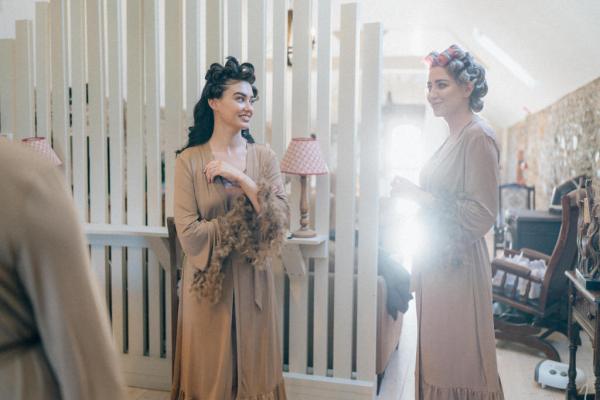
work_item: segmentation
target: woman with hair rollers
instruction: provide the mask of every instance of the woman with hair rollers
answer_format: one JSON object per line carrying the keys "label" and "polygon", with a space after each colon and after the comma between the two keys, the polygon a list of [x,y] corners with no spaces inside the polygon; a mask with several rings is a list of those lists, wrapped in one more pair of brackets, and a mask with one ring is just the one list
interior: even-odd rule
{"label": "woman with hair rollers", "polygon": [[397,177],[392,184],[392,193],[420,203],[427,242],[414,264],[412,282],[416,300],[418,327],[418,336],[416,369],[416,400],[423,400],[500,400],[504,398],[497,368],[492,308],[491,269],[484,236],[493,225],[498,205],[498,171],[499,151],[494,130],[476,114],[483,109],[483,99],[488,89],[483,68],[468,52],[453,44],[442,53],[432,52],[426,59],[429,69],[427,98],[436,116],[444,118],[449,127],[450,135],[422,169],[419,187],[404,178]]}

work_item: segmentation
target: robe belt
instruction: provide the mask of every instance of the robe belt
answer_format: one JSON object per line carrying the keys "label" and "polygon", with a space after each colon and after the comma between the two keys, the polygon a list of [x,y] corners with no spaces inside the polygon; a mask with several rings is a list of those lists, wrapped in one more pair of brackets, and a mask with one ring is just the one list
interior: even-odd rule
{"label": "robe belt", "polygon": [[257,307],[262,311],[263,306],[262,301],[263,303],[263,298],[264,286],[261,272],[264,272],[253,266],[254,284],[254,300]]}

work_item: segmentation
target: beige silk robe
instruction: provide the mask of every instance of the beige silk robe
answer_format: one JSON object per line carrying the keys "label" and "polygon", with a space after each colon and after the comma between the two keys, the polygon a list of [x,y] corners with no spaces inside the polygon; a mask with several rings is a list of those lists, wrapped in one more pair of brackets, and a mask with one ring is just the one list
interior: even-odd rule
{"label": "beige silk robe", "polygon": [[[179,323],[172,399],[199,400],[281,400],[286,398],[283,380],[278,328],[277,304],[273,275],[270,266],[261,271],[256,269],[236,252],[226,259],[221,268],[225,275],[221,298],[217,304],[212,304],[205,298],[200,298],[191,289],[194,270],[207,268],[214,248],[220,241],[217,216],[226,214],[232,202],[220,179],[209,184],[203,172],[205,165],[214,159],[208,143],[186,149],[177,157],[175,172],[175,222],[179,238],[186,256],[184,264],[179,314]],[[257,183],[264,181],[274,190],[276,201],[287,210],[287,200],[282,181],[278,162],[273,151],[263,145],[247,144],[246,174]]]}
{"label": "beige silk robe", "polygon": [[449,137],[426,164],[421,173],[421,186],[436,197],[436,208],[424,211],[423,220],[426,221],[428,242],[413,269],[413,286],[415,290],[418,322],[418,341],[416,371],[416,400],[502,400],[503,394],[497,369],[492,307],[491,268],[484,236],[492,227],[498,208],[498,169],[499,151],[493,130],[478,115],[455,137]]}
{"label": "beige silk robe", "polygon": [[89,261],[82,230],[66,185],[58,169],[21,145],[0,140],[0,399],[47,400],[65,399],[72,400],[124,400],[125,393],[111,333],[104,299],[100,295]]}

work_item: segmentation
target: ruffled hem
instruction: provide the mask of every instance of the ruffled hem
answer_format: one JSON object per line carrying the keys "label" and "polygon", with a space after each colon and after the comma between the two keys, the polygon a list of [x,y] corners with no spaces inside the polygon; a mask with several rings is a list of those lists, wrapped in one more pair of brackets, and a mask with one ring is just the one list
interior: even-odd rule
{"label": "ruffled hem", "polygon": [[[239,396],[239,395],[234,398],[237,400],[287,400],[284,383],[283,379],[273,390],[265,393],[261,393],[256,395],[246,396]],[[189,398],[183,391],[175,392],[177,391],[171,393],[171,400],[186,400]]]}
{"label": "ruffled hem", "polygon": [[425,382],[421,382],[421,389],[420,400],[505,400],[501,386],[497,391],[493,391],[470,388],[454,387],[444,388],[429,384]]}
{"label": "ruffled hem", "polygon": [[272,391],[255,395],[249,396],[243,396],[237,395],[236,400],[287,400],[284,383],[283,379]]}

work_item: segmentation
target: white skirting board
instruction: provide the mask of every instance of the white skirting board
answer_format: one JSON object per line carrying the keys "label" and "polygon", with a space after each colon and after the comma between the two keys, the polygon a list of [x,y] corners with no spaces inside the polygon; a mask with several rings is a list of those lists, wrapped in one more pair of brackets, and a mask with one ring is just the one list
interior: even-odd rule
{"label": "white skirting board", "polygon": [[[375,382],[307,375],[295,373],[284,373],[285,387],[288,400],[371,400],[375,398]],[[170,360],[156,358],[133,356],[124,354],[120,357],[126,384],[130,386],[158,390],[169,391],[171,387]]]}

